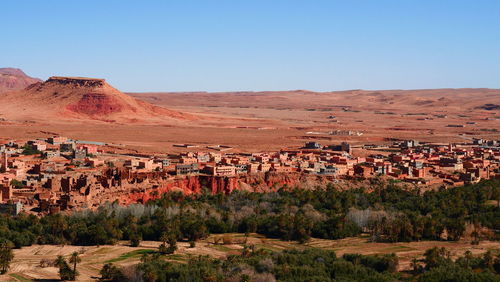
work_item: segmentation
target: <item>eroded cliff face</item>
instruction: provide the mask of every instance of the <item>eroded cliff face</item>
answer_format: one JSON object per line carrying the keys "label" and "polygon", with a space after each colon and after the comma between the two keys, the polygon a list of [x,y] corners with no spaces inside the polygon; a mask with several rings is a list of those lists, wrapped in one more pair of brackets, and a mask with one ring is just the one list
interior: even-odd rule
{"label": "eroded cliff face", "polygon": [[161,198],[163,194],[172,191],[180,191],[186,195],[197,194],[204,192],[209,192],[213,194],[220,193],[230,193],[235,190],[243,190],[253,192],[266,192],[275,191],[281,188],[290,189],[296,187],[303,189],[312,189],[317,186],[325,184],[332,180],[325,176],[311,175],[299,173],[263,173],[261,174],[251,174],[232,177],[201,176],[189,176],[167,181],[157,187],[153,187],[123,195],[120,201],[127,204],[138,203],[145,203],[150,200]]}
{"label": "eroded cliff face", "polygon": [[68,105],[67,108],[69,110],[76,113],[83,113],[92,116],[107,116],[117,112],[121,112],[123,107],[115,98],[99,93],[87,93],[82,96],[80,100],[74,104]]}
{"label": "eroded cliff face", "polygon": [[72,77],[67,77],[51,76],[44,84],[45,86],[56,85],[62,85],[74,87],[78,87],[95,88],[104,87],[105,85],[105,79],[94,78]]}

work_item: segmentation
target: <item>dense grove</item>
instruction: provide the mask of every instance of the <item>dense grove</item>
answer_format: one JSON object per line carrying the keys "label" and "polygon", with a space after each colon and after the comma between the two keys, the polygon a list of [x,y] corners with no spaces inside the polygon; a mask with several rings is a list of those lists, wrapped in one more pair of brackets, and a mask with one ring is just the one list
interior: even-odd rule
{"label": "dense grove", "polygon": [[[341,257],[337,257],[334,251],[316,249],[296,250],[286,250],[282,252],[274,252],[245,248],[241,255],[232,255],[222,260],[205,257],[192,258],[186,264],[169,262],[157,254],[145,255],[133,273],[128,272],[126,276],[116,268],[114,272],[118,279],[112,279],[113,275],[107,276],[110,280],[117,281],[132,280],[139,281],[138,276],[146,281],[295,281],[299,282],[306,281],[498,281],[498,274],[500,270],[500,257],[494,257],[488,252],[480,256],[474,256],[469,252],[454,260],[450,258],[450,254],[445,248],[435,248],[427,250],[423,259],[412,261],[411,271],[398,272],[398,257],[393,254],[368,256],[356,254],[345,254]],[[113,268],[108,264],[107,269]]]}
{"label": "dense grove", "polygon": [[187,196],[180,193],[167,193],[162,198],[143,205],[139,204],[123,207],[113,204],[104,205],[96,211],[85,211],[39,217],[32,215],[0,216],[0,240],[11,241],[17,248],[33,244],[64,244],[87,245],[114,244],[117,240],[129,240],[135,245],[141,240],[159,240],[162,235],[173,236],[180,240],[195,241],[212,233],[240,232],[245,233],[255,232],[271,237],[304,242],[313,237],[335,239],[358,235],[362,232],[368,232],[373,240],[390,242],[424,240],[457,240],[463,237],[467,225],[473,227],[472,235],[475,241],[486,237],[497,239],[496,231],[500,230],[500,209],[498,205],[500,198],[500,181],[484,181],[477,184],[422,193],[418,191],[399,188],[391,184],[378,185],[374,192],[369,193],[362,189],[341,191],[331,185],[313,190],[285,189],[269,193],[255,193],[236,191],[230,194],[204,194]]}

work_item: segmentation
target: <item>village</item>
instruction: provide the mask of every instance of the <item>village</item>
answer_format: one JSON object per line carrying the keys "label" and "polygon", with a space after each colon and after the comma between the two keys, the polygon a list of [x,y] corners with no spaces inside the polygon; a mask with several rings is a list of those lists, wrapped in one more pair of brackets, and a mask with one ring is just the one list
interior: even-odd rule
{"label": "village", "polygon": [[[8,141],[0,145],[0,213],[18,214],[22,211],[40,215],[68,210],[89,208],[94,209],[107,202],[116,202],[123,205],[146,202],[151,199],[160,197],[162,193],[178,190],[186,194],[207,192],[216,193],[228,193],[234,190],[243,189],[257,191],[255,183],[260,182],[272,189],[288,186],[299,186],[299,179],[303,177],[315,177],[323,182],[349,181],[379,177],[426,187],[449,187],[478,182],[482,179],[500,178],[500,141],[475,139],[459,144],[421,143],[415,140],[400,140],[387,145],[359,145],[355,147],[346,142],[323,146],[317,142],[306,142],[302,148],[283,149],[278,152],[238,153],[226,152],[233,148],[223,146],[207,147],[211,150],[165,155],[150,155],[120,151],[106,143],[74,140],[59,135],[51,138],[22,141]],[[364,151],[364,156],[358,156],[354,152]],[[184,145],[192,149],[197,146]]]}

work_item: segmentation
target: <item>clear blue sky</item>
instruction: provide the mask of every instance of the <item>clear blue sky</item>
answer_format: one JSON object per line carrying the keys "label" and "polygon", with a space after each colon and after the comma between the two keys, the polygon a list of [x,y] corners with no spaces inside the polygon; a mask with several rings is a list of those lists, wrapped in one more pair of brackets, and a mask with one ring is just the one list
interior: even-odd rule
{"label": "clear blue sky", "polygon": [[20,67],[30,75],[45,79],[52,75],[85,76],[106,78],[112,85],[124,91],[192,91],[273,90],[306,89],[320,91],[351,89],[395,89],[481,87],[500,88],[500,1],[468,0],[373,0],[313,1],[274,0],[136,1],[74,1],[0,0],[0,66]]}

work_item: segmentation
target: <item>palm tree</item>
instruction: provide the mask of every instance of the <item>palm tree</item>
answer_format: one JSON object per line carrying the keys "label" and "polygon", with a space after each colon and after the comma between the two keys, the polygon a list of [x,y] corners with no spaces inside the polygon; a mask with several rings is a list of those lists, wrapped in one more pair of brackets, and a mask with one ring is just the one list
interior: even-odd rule
{"label": "palm tree", "polygon": [[62,267],[66,262],[63,256],[59,255],[54,262],[54,265],[58,267]]}
{"label": "palm tree", "polygon": [[75,279],[77,275],[77,273],[76,269],[77,263],[81,262],[81,258],[79,256],[78,252],[73,252],[71,255],[69,262],[72,263],[73,263],[73,274]]}
{"label": "palm tree", "polygon": [[484,254],[483,258],[483,262],[484,266],[491,270],[493,269],[494,260],[492,255],[491,251],[488,251]]}
{"label": "palm tree", "polygon": [[59,267],[59,274],[61,278],[61,280],[74,280],[75,276],[72,270],[71,269],[63,256],[59,255],[54,262],[55,266]]}
{"label": "palm tree", "polygon": [[469,250],[467,250],[464,254],[465,267],[467,268],[471,268],[471,265],[470,267],[471,262],[474,258],[471,251]]}
{"label": "palm tree", "polygon": [[413,273],[416,274],[419,272],[420,264],[419,265],[419,261],[415,256],[411,261],[411,266],[413,269]]}

